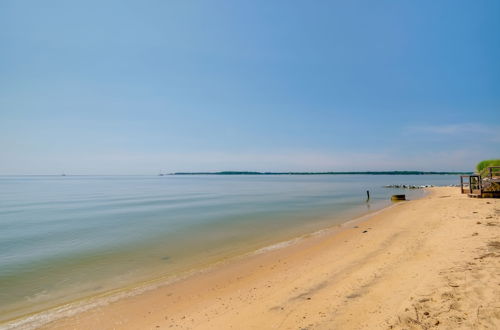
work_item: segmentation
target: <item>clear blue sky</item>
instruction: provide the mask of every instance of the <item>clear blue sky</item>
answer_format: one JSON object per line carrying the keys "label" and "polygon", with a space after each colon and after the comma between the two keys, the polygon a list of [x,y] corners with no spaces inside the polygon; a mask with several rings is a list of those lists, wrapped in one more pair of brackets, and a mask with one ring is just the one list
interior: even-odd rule
{"label": "clear blue sky", "polygon": [[500,156],[500,1],[289,1],[90,1],[38,1],[4,0],[0,2],[0,174],[155,174],[160,171],[235,170],[469,170],[481,159]]}

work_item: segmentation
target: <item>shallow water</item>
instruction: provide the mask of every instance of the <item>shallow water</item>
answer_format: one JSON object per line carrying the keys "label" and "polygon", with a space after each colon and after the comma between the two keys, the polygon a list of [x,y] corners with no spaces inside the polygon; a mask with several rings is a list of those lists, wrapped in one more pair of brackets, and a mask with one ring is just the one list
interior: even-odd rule
{"label": "shallow water", "polygon": [[[446,185],[458,183],[458,176],[444,175],[394,176],[382,175],[335,175],[269,176],[76,176],[56,177],[46,176],[0,177],[0,321],[19,316],[83,297],[90,296],[157,277],[172,276],[181,272],[206,266],[216,261],[242,254],[300,235],[338,224],[356,216],[390,205],[391,194],[404,193],[411,199],[423,195],[423,190],[407,190],[383,188],[386,184],[423,184]],[[371,200],[366,203],[366,190],[370,190]]]}

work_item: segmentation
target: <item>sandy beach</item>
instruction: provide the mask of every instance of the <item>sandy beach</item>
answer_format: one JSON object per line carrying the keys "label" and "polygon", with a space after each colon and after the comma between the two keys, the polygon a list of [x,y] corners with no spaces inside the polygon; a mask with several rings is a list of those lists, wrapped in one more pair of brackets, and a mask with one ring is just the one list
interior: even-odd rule
{"label": "sandy beach", "polygon": [[349,223],[339,230],[331,230],[305,238],[290,246],[238,259],[177,282],[46,324],[43,329],[163,329],[168,328],[197,329],[427,329],[432,327],[447,329],[492,329],[500,327],[500,199],[472,199],[460,194],[459,188],[430,188],[430,193],[422,199],[400,203],[357,223]]}
{"label": "sandy beach", "polygon": [[72,1],[2,0],[0,10],[0,330],[118,330],[199,329],[203,330],[500,329],[500,198],[500,167],[500,1],[242,1]]}

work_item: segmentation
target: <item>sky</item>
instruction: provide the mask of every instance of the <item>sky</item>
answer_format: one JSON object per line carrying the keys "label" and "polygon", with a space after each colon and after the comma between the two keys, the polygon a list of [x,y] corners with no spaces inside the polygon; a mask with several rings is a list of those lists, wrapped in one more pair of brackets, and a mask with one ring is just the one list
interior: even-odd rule
{"label": "sky", "polygon": [[347,1],[256,0],[252,1],[120,0],[103,1],[1,0],[0,5],[0,174],[156,174],[160,172],[239,170],[263,171],[472,170],[481,159],[500,158],[500,1],[432,1]]}

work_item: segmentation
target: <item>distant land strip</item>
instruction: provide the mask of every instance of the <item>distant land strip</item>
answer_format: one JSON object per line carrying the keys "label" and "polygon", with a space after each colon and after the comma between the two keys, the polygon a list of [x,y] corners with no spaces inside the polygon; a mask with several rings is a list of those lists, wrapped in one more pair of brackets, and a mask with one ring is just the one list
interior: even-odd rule
{"label": "distant land strip", "polygon": [[167,175],[347,175],[415,175],[468,175],[474,172],[446,172],[424,171],[362,171],[340,172],[264,172],[242,171],[222,171],[218,172],[174,172]]}

